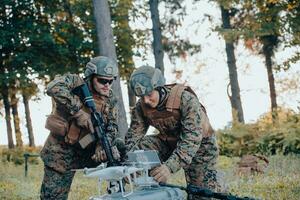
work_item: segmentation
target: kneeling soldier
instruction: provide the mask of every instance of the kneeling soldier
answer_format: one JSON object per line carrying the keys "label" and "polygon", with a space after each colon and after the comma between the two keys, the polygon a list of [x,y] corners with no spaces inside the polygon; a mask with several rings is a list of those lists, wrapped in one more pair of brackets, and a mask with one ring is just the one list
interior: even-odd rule
{"label": "kneeling soldier", "polygon": [[[216,179],[216,171],[215,166],[218,156],[218,152],[215,134],[210,124],[204,107],[199,101],[196,95],[190,87],[177,84],[165,85],[165,80],[160,70],[154,68],[149,66],[143,66],[134,71],[130,79],[130,85],[137,96],[141,97],[132,112],[131,124],[125,140],[128,150],[135,150],[139,149],[150,150],[157,150],[161,159],[164,163],[150,172],[156,181],[161,182],[166,182],[171,173],[177,172],[180,168],[184,168],[187,183],[208,188],[217,191],[221,188]],[[154,127],[160,132],[156,135],[145,136],[150,125]],[[189,195],[189,199],[201,199],[201,197]]]}

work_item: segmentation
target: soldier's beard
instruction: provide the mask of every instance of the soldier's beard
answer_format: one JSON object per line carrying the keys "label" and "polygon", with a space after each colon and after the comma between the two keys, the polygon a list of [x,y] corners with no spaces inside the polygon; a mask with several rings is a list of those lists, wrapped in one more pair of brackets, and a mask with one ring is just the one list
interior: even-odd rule
{"label": "soldier's beard", "polygon": [[102,96],[108,97],[109,95],[109,89],[105,90],[101,88],[95,88],[95,90],[97,93],[98,94]]}
{"label": "soldier's beard", "polygon": [[111,89],[107,88],[107,89],[103,87],[104,88],[96,87],[95,88],[94,84],[91,84],[93,92],[98,95],[102,96],[109,97],[109,90]]}

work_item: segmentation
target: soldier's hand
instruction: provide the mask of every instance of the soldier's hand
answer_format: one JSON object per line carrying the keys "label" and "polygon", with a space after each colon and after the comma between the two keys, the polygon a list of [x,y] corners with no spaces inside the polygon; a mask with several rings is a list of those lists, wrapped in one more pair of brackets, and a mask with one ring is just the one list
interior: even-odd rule
{"label": "soldier's hand", "polygon": [[[95,162],[102,163],[100,162],[105,162],[107,161],[107,157],[104,149],[102,149],[101,145],[97,145],[95,152],[95,153],[92,157],[92,158]],[[116,160],[119,160],[120,158],[120,154],[116,146],[113,146],[112,149],[113,158]]]}
{"label": "soldier's hand", "polygon": [[120,160],[120,153],[117,147],[116,146],[112,146],[112,150],[113,158],[116,160]]}
{"label": "soldier's hand", "polygon": [[150,175],[158,182],[161,182],[166,183],[168,178],[170,177],[171,173],[168,167],[164,164],[163,164],[159,166],[150,171]]}
{"label": "soldier's hand", "polygon": [[119,156],[121,161],[125,161],[126,159],[126,146],[124,142],[121,138],[117,138],[113,140],[112,145],[116,147],[118,151],[119,152],[116,152],[120,154],[117,156]]}
{"label": "soldier's hand", "polygon": [[93,124],[92,124],[91,120],[90,115],[82,110],[79,110],[78,112],[74,114],[73,118],[76,120],[76,124],[80,127],[84,128],[88,130],[92,133],[94,132]]}
{"label": "soldier's hand", "polygon": [[94,155],[93,154],[92,158],[94,161],[99,163],[104,162],[107,160],[106,154],[104,150],[102,149],[101,145],[98,144],[96,147]]}

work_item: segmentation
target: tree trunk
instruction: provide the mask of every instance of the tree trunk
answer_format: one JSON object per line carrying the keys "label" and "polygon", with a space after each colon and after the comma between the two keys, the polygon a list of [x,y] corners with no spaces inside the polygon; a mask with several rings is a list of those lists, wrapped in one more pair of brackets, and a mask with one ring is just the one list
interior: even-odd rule
{"label": "tree trunk", "polygon": [[8,144],[8,148],[11,149],[15,147],[14,145],[13,138],[13,134],[11,124],[10,105],[9,99],[8,88],[6,84],[4,83],[3,82],[2,91],[3,100],[5,111],[5,116],[7,131]]}
{"label": "tree trunk", "polygon": [[11,102],[12,112],[14,123],[15,130],[16,144],[17,147],[21,147],[23,146],[22,135],[20,127],[20,120],[18,112],[18,98],[16,98],[16,94],[14,92],[11,96]]}
{"label": "tree trunk", "polygon": [[33,131],[32,122],[30,113],[29,104],[29,98],[25,95],[23,93],[23,101],[25,110],[26,120],[26,124],[28,132],[29,142],[29,146],[31,147],[35,147],[35,144]]}
{"label": "tree trunk", "polygon": [[[278,119],[277,106],[276,93],[274,77],[272,67],[273,69],[273,65],[272,58],[274,54],[275,49],[278,44],[278,37],[279,33],[278,32],[274,26],[279,17],[279,13],[277,11],[276,13],[272,13],[271,18],[269,22],[269,24],[273,25],[272,28],[272,34],[264,36],[263,35],[260,39],[263,45],[262,49],[265,59],[265,63],[267,70],[268,80],[270,93],[271,105],[272,123],[276,123]],[[274,9],[275,3],[270,2],[266,4],[266,7],[271,10]]]}
{"label": "tree trunk", "polygon": [[127,84],[127,90],[129,106],[130,112],[132,107],[134,107],[136,102],[136,98],[134,92],[131,90],[129,82],[130,76],[134,70],[135,66],[134,67],[133,55],[134,55],[133,51],[133,47],[135,43],[135,39],[133,37],[133,32],[129,24],[130,12],[133,7],[133,0],[121,1],[116,0],[112,1],[115,5],[113,10],[111,11],[115,12],[110,14],[115,17],[111,19],[118,25],[113,29],[115,37],[117,57],[119,61],[119,65],[120,73],[121,77],[125,79]]}
{"label": "tree trunk", "polygon": [[151,0],[149,1],[151,16],[152,21],[153,29],[152,27],[153,39],[153,48],[155,60],[155,68],[159,68],[164,75],[164,66],[163,59],[164,55],[162,43],[162,37],[160,21],[159,16],[158,4],[158,0]]}
{"label": "tree trunk", "polygon": [[[109,7],[107,0],[93,0],[94,10],[94,14],[96,23],[98,43],[100,55],[106,56],[111,58],[117,60],[116,51],[114,43],[114,39],[111,26],[111,19]],[[119,114],[118,123],[119,133],[121,137],[125,137],[126,132],[127,134],[128,127],[124,105],[120,83],[120,76],[118,76],[117,79],[113,85],[113,90],[118,100],[118,104]]]}
{"label": "tree trunk", "polygon": [[[242,105],[240,95],[240,90],[238,80],[238,76],[237,72],[236,61],[234,51],[234,46],[233,41],[229,41],[228,39],[224,38],[225,40],[226,51],[227,59],[227,63],[229,71],[230,84],[231,92],[230,100],[232,109],[233,125],[237,122],[242,123],[244,123],[244,118]],[[230,17],[229,10],[225,9],[222,5],[221,7],[222,23],[223,28],[226,29],[231,29],[230,21]]]}
{"label": "tree trunk", "polygon": [[274,77],[272,67],[273,64],[272,60],[273,50],[274,52],[273,45],[269,42],[265,40],[268,40],[267,36],[262,40],[264,40],[263,47],[263,53],[265,57],[265,62],[267,70],[269,87],[270,92],[271,106],[272,117],[273,123],[277,120],[277,106],[276,93]]}

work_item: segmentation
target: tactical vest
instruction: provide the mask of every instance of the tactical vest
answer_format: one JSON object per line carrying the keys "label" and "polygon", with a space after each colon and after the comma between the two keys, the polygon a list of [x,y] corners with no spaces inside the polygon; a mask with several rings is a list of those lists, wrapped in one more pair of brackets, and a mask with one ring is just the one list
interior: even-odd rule
{"label": "tactical vest", "polygon": [[[89,131],[78,126],[77,125],[75,119],[73,119],[63,107],[61,108],[56,107],[55,103],[53,109],[54,112],[50,115],[48,116],[45,127],[48,129],[53,136],[65,137],[65,141],[69,144],[74,144],[78,142],[79,142],[81,147],[84,148],[94,141],[94,137],[89,133]],[[96,95],[93,95],[94,101],[96,106],[96,110],[102,114],[105,124],[107,121],[107,117],[109,112],[108,99],[108,98],[101,97]],[[87,113],[90,114],[90,112],[85,106],[81,109]]]}
{"label": "tactical vest", "polygon": [[[170,90],[165,105],[163,109],[159,110],[155,108],[151,108],[141,101],[141,107],[148,124],[158,129],[161,134],[178,138],[181,130],[181,126],[180,122],[181,116],[180,112],[181,98],[183,91],[185,90],[191,93],[197,97],[194,91],[190,87],[179,84],[173,84],[169,85],[165,85],[166,88]],[[214,132],[209,122],[206,112],[205,107],[200,103],[201,107],[200,109],[201,115],[201,122],[200,126],[203,131],[203,137],[207,137],[211,136]]]}
{"label": "tactical vest", "polygon": [[[75,120],[71,120],[70,125],[70,127],[65,138],[66,142],[70,144],[74,144],[78,142],[79,142],[81,147],[84,148],[89,145],[89,144],[95,140],[94,136],[87,130],[77,126]],[[97,95],[93,95],[94,100],[96,107],[97,112],[103,113],[102,114],[104,122],[105,123],[107,123],[107,118],[109,110],[109,108],[107,102],[108,99]],[[85,106],[81,109],[87,113],[90,114],[90,111]]]}

